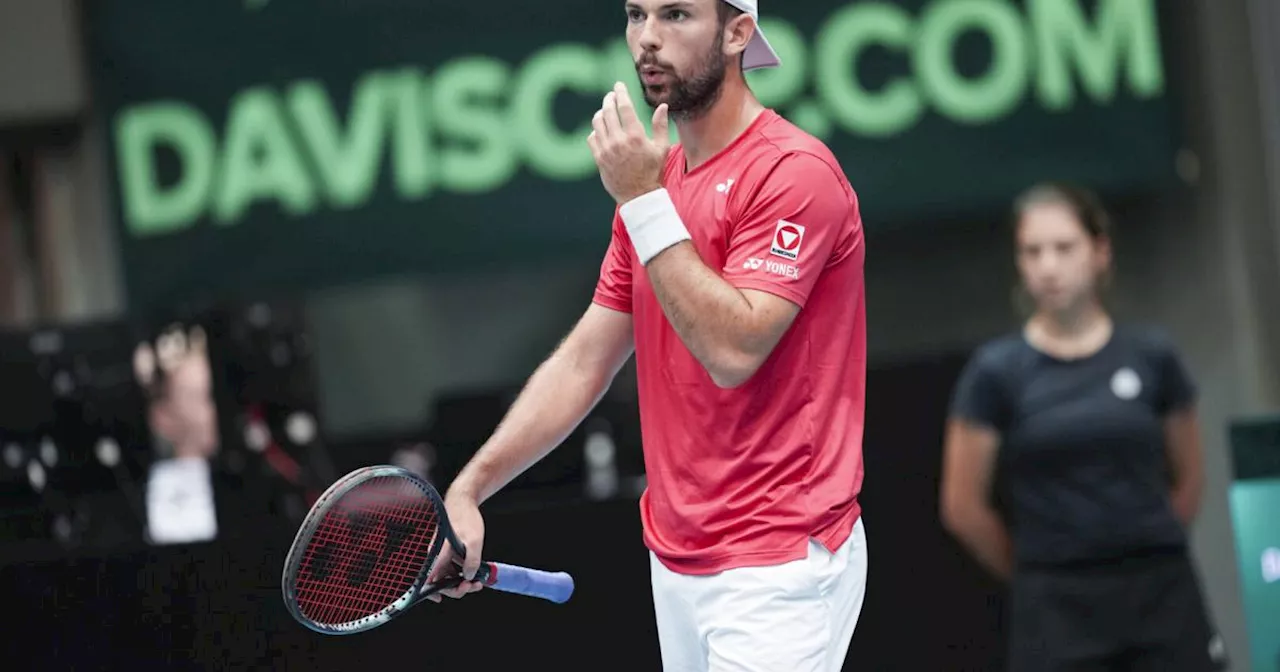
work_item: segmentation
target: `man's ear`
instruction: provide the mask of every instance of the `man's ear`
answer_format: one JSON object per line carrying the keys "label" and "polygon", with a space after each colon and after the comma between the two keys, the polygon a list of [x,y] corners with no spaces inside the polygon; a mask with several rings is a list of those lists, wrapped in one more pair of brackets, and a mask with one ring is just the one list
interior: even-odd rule
{"label": "man's ear", "polygon": [[749,14],[743,13],[726,22],[724,29],[723,42],[723,50],[726,56],[737,57],[741,55],[754,35],[757,28],[754,20]]}

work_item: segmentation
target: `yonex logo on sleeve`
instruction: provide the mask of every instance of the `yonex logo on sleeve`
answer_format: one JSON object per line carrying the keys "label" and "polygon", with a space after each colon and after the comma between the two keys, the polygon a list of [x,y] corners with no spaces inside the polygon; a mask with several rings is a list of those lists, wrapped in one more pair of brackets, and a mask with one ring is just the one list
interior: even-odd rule
{"label": "yonex logo on sleeve", "polygon": [[743,264],[744,269],[753,271],[763,269],[768,273],[795,280],[799,280],[799,268],[794,265],[752,257],[747,259]]}
{"label": "yonex logo on sleeve", "polygon": [[794,261],[798,259],[805,231],[805,226],[791,223],[780,219],[775,229],[770,252],[775,255]]}

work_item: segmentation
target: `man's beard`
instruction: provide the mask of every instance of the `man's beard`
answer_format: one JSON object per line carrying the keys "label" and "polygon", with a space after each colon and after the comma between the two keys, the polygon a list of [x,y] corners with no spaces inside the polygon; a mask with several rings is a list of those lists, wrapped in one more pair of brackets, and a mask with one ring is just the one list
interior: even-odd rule
{"label": "man's beard", "polygon": [[[665,101],[659,100],[648,86],[643,86],[644,97],[649,106],[655,108],[663,102],[667,103],[669,118],[686,121],[698,118],[707,112],[719,98],[726,75],[727,61],[721,50],[722,37],[717,34],[717,39],[692,74],[682,78],[671,68],[666,68],[669,75],[669,83],[664,87]],[[654,65],[664,67],[654,59],[642,57],[636,67],[638,72],[645,66]]]}

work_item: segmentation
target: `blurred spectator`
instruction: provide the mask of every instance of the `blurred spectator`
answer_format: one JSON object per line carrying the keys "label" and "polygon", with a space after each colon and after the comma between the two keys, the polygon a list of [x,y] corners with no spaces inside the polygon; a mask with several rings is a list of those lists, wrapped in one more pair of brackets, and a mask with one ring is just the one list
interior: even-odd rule
{"label": "blurred spectator", "polygon": [[217,413],[212,394],[212,379],[205,333],[198,327],[187,329],[175,325],[166,330],[154,343],[141,343],[134,352],[135,376],[149,398],[148,420],[156,446],[156,460],[151,467],[147,488],[148,535],[153,543],[185,543],[211,540],[217,536],[217,528],[210,459],[218,451]]}
{"label": "blurred spectator", "polygon": [[162,456],[211,458],[218,448],[217,414],[212,395],[212,380],[205,333],[199,326],[187,331],[176,325],[167,330],[157,339],[154,347],[149,343],[140,344],[135,352],[134,365],[138,381],[148,392],[150,426],[158,442],[157,451]]}

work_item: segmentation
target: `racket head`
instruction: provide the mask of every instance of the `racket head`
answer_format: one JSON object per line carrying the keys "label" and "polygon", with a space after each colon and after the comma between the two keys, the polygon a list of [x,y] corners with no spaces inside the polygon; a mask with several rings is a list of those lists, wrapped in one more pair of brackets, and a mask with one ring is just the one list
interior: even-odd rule
{"label": "racket head", "polygon": [[401,467],[382,465],[354,470],[330,486],[317,500],[300,527],[285,562],[282,584],[284,600],[292,616],[310,629],[325,634],[352,634],[381,626],[418,601],[429,571],[446,542],[460,547],[448,523],[442,498],[431,484]]}

